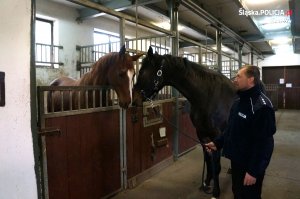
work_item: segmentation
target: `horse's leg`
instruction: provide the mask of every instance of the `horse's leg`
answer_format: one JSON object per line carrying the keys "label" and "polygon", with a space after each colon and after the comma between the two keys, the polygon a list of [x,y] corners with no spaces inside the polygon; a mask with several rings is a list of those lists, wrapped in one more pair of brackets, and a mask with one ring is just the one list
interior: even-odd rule
{"label": "horse's leg", "polygon": [[204,159],[207,169],[206,178],[204,182],[205,184],[202,186],[208,186],[206,187],[210,186],[210,183],[213,177],[213,171],[211,158],[211,154],[210,154],[204,149],[203,148],[204,155]]}
{"label": "horse's leg", "polygon": [[211,153],[212,157],[212,160],[211,158],[212,166],[213,179],[214,183],[213,190],[212,194],[213,198],[218,198],[220,195],[219,179],[219,175],[221,170],[221,166],[220,162],[221,152],[219,151],[215,151]]}
{"label": "horse's leg", "polygon": [[[216,151],[211,153],[209,153],[204,149],[203,148],[204,154],[204,160],[207,166],[207,175],[203,185],[202,184],[203,190],[207,193],[208,193],[210,182],[212,178],[214,180],[213,193],[213,197],[219,197],[220,193],[219,182],[219,174],[221,169],[220,162],[220,151]],[[206,112],[200,112],[203,114],[199,114],[199,110],[197,113],[195,110],[191,109],[191,118],[193,123],[196,127],[199,140],[201,140],[205,142],[205,138],[211,137],[209,135],[213,133],[214,134],[218,135],[218,131],[214,126],[211,119],[209,119],[208,115],[204,114]]]}

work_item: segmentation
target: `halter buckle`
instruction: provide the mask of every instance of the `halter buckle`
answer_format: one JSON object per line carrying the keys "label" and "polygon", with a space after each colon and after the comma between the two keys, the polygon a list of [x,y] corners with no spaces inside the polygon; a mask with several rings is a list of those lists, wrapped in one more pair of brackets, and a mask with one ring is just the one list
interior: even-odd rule
{"label": "halter buckle", "polygon": [[162,76],[162,70],[160,68],[157,72],[157,76],[159,77]]}

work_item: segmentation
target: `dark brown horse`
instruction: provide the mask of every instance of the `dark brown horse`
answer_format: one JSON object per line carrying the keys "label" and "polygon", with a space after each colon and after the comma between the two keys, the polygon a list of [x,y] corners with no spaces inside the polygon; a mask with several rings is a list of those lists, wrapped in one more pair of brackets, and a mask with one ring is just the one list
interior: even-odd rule
{"label": "dark brown horse", "polygon": [[[152,99],[164,86],[169,85],[174,87],[183,95],[187,98],[191,105],[190,117],[192,122],[196,129],[198,138],[202,144],[206,143],[212,140],[222,133],[227,125],[227,121],[231,107],[235,98],[236,90],[232,82],[225,76],[217,72],[210,70],[203,66],[189,61],[185,58],[168,55],[162,55],[154,54],[152,48],[150,47],[146,56],[143,60],[141,69],[140,69],[136,84],[134,86],[134,100],[138,105],[141,98],[148,99]],[[220,191],[218,177],[220,170],[220,153],[217,152],[212,155],[215,164],[211,165],[210,157],[205,152],[205,160],[208,164],[208,169],[212,169],[206,173],[207,175],[205,182],[208,186],[213,176],[214,180],[213,197],[219,197]]]}
{"label": "dark brown horse", "polygon": [[[119,101],[119,105],[123,108],[128,108],[128,107],[132,100],[132,79],[135,74],[134,66],[132,61],[137,61],[142,54],[132,55],[134,56],[129,55],[126,51],[125,44],[118,52],[113,52],[109,53],[102,57],[96,62],[93,65],[91,71],[85,74],[78,80],[68,77],[62,77],[58,78],[51,82],[50,86],[111,86],[115,91],[118,97]],[[61,97],[62,97],[60,92],[54,92],[51,99],[53,100],[54,110],[61,110]],[[68,109],[69,105],[70,98],[64,93],[64,106],[64,110]],[[77,105],[76,98],[76,92],[73,96],[73,105]]]}

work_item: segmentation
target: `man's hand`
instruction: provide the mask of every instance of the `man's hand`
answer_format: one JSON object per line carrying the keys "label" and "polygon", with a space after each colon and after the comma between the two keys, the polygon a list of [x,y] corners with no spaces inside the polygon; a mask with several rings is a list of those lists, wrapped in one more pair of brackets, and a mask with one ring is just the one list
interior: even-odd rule
{"label": "man's hand", "polygon": [[216,145],[212,142],[208,142],[210,143],[205,144],[205,148],[207,152],[210,152],[218,150],[217,149]]}
{"label": "man's hand", "polygon": [[252,176],[246,172],[244,180],[244,186],[250,186],[255,184],[256,182],[256,178]]}

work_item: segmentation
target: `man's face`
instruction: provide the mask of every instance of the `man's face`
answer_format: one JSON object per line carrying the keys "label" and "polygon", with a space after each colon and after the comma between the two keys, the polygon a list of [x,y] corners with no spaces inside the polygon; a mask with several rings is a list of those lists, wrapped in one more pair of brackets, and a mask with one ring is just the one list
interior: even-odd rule
{"label": "man's face", "polygon": [[237,89],[241,91],[247,90],[254,86],[254,77],[251,77],[249,79],[246,75],[246,68],[243,68],[239,70],[236,77],[234,81],[234,83]]}

